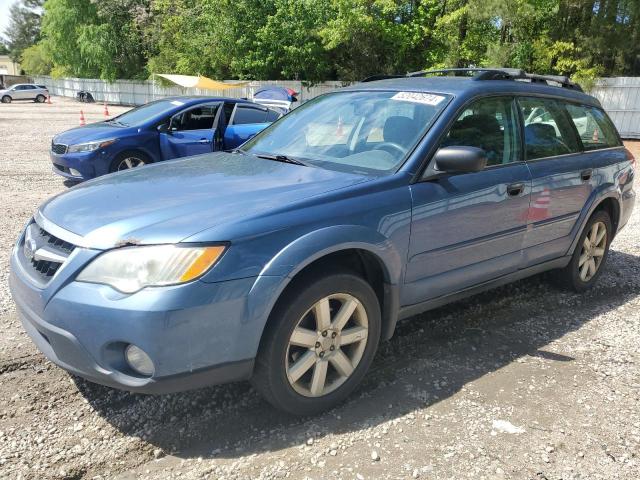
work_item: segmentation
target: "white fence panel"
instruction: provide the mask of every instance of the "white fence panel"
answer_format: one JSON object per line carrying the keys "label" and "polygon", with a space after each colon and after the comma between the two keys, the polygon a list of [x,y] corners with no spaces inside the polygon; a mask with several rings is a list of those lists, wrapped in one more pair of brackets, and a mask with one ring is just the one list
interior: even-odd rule
{"label": "white fence panel", "polygon": [[311,86],[305,86],[299,81],[253,81],[248,85],[243,87],[221,91],[178,87],[180,86],[162,87],[158,82],[145,81],[118,80],[112,83],[97,79],[88,79],[70,78],[56,79],[46,76],[35,76],[33,81],[47,86],[52,94],[67,97],[75,97],[78,92],[82,90],[89,91],[97,102],[107,102],[111,104],[132,105],[140,105],[154,100],[171,96],[197,95],[208,96],[223,96],[235,98],[252,98],[255,91],[263,85],[276,85],[291,88],[299,93],[299,102],[293,104],[294,107],[321,94],[346,86],[347,83],[335,81],[325,82]]}
{"label": "white fence panel", "polygon": [[640,139],[640,77],[618,77],[616,78],[603,78],[598,80],[595,87],[590,93],[598,98],[609,115],[623,138],[633,138]]}
{"label": "white fence panel", "polygon": [[[252,81],[248,86],[221,91],[184,88],[177,86],[163,87],[156,81],[142,81],[118,80],[112,83],[97,79],[82,79],[74,78],[56,79],[44,76],[34,77],[34,82],[47,85],[52,94],[74,98],[79,90],[88,90],[97,102],[106,101],[111,104],[140,105],[154,100],[171,96],[195,95],[212,96],[223,96],[237,98],[252,98],[255,91],[263,85],[276,85],[291,88],[298,92],[299,103],[293,103],[294,107],[321,94],[340,88],[349,84],[337,81],[329,81],[306,87],[301,81],[286,80],[270,81]],[[640,77],[599,78],[591,94],[598,98],[616,125],[623,138],[640,138]]]}

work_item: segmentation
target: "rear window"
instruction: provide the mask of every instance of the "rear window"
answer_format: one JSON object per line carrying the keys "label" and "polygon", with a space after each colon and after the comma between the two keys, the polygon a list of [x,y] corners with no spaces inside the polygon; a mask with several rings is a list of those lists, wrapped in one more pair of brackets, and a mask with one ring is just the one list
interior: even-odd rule
{"label": "rear window", "polygon": [[614,126],[606,114],[600,109],[589,106],[583,106],[567,104],[566,108],[579,135],[585,150],[593,150],[620,146],[620,141]]}

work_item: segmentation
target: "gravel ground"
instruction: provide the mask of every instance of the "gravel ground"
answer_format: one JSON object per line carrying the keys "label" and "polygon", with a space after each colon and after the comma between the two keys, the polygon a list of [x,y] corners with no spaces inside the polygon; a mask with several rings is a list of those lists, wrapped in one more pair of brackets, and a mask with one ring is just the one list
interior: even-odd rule
{"label": "gravel ground", "polygon": [[[0,221],[0,237],[4,246],[0,254],[0,318],[3,334],[0,338],[0,477],[10,479],[82,478],[291,479],[377,479],[381,478],[566,480],[573,479],[637,479],[640,475],[640,353],[640,207],[622,234],[615,239],[607,267],[596,288],[583,296],[559,291],[542,275],[474,297],[401,324],[393,340],[383,345],[363,387],[343,405],[319,417],[299,419],[284,416],[267,405],[247,384],[234,384],[160,397],[129,394],[75,379],[40,356],[20,327],[7,288],[7,255],[23,224],[43,200],[68,188],[50,170],[48,151],[51,135],[77,124],[81,104],[55,97],[53,105],[25,103],[0,105],[0,199],[6,210]],[[102,105],[82,106],[89,121],[102,119]],[[640,143],[630,144],[640,159]],[[124,110],[110,106],[111,114]]]}

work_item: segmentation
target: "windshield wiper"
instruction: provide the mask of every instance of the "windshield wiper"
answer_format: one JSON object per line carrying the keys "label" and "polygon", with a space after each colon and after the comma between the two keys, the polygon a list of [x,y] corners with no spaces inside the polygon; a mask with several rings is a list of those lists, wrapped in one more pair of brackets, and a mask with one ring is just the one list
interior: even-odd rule
{"label": "windshield wiper", "polygon": [[296,165],[305,166],[309,165],[299,160],[289,156],[280,154],[275,155],[267,154],[255,154],[256,157],[271,160],[278,161],[284,163],[288,163]]}

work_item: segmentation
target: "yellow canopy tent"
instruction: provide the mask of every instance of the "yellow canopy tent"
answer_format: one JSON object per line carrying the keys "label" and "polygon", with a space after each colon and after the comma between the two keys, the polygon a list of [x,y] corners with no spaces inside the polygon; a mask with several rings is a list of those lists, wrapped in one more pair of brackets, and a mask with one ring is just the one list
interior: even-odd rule
{"label": "yellow canopy tent", "polygon": [[157,75],[181,86],[187,88],[196,88],[214,90],[224,90],[242,87],[247,85],[251,82],[243,82],[229,83],[216,81],[200,75],[196,76],[167,74],[157,74]]}

